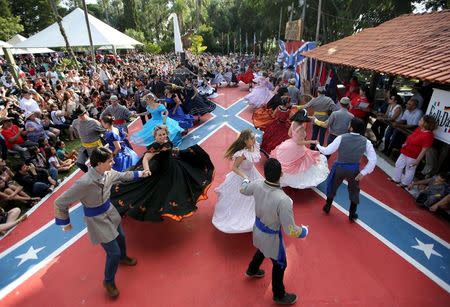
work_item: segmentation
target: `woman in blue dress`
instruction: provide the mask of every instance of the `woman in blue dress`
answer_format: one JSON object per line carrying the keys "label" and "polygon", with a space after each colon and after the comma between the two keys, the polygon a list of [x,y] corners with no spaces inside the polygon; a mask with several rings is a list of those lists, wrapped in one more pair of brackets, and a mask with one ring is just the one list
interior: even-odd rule
{"label": "woman in blue dress", "polygon": [[169,117],[177,121],[182,128],[187,129],[193,127],[194,122],[195,118],[190,114],[185,113],[182,107],[182,103],[180,99],[177,94],[175,94],[171,88],[165,88],[165,99],[169,113]]}
{"label": "woman in blue dress", "polygon": [[114,159],[114,163],[112,168],[117,171],[123,171],[135,165],[139,161],[139,157],[133,150],[126,136],[125,132],[121,129],[113,126],[114,117],[108,115],[104,115],[101,119],[102,126],[108,131],[105,134],[105,139],[110,149],[113,153]]}
{"label": "woman in blue dress", "polygon": [[165,106],[158,101],[157,97],[154,94],[150,93],[143,97],[146,103],[146,108],[147,112],[138,114],[136,115],[143,115],[147,114],[151,115],[151,119],[147,121],[141,130],[131,135],[131,141],[136,144],[143,146],[148,146],[154,142],[153,132],[155,127],[161,125],[167,125],[169,132],[169,138],[172,143],[177,147],[181,144],[182,136],[184,129],[179,125],[177,121],[168,117],[168,112]]}

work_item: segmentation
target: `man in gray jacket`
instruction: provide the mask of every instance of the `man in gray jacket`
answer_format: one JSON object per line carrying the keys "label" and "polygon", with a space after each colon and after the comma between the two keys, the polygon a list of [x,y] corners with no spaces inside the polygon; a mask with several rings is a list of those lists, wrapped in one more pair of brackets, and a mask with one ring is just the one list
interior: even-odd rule
{"label": "man in gray jacket", "polygon": [[260,267],[263,261],[266,257],[271,259],[273,264],[272,281],[273,301],[279,304],[294,304],[297,299],[297,295],[290,293],[286,293],[283,282],[284,272],[287,266],[286,255],[282,234],[281,225],[286,234],[294,237],[305,238],[308,233],[308,227],[303,225],[300,227],[295,224],[293,213],[293,201],[284,192],[280,187],[279,180],[282,174],[280,162],[274,158],[270,158],[265,162],[264,169],[265,180],[258,180],[251,182],[246,178],[243,182],[239,191],[243,194],[249,196],[253,195],[255,199],[256,220],[253,229],[253,243],[257,250],[246,272],[246,276],[260,278],[266,274]]}
{"label": "man in gray jacket", "polygon": [[116,208],[109,201],[111,188],[114,184],[133,180],[150,175],[149,171],[131,171],[122,173],[112,170],[113,158],[112,152],[106,148],[95,148],[92,152],[90,158],[91,166],[88,171],[55,201],[55,223],[62,226],[64,231],[68,231],[72,229],[69,214],[69,206],[78,202],[82,202],[87,228],[92,244],[101,244],[106,253],[105,276],[103,284],[109,296],[114,297],[118,296],[119,292],[115,284],[115,276],[119,263],[130,266],[136,265],[137,261],[126,254],[125,237],[121,224],[121,218]]}

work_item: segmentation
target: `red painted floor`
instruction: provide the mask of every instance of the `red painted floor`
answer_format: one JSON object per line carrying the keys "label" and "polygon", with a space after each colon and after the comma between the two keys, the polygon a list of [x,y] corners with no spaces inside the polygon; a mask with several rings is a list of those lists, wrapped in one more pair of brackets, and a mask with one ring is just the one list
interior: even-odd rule
{"label": "red painted floor", "polygon": [[[220,184],[229,170],[230,162],[223,160],[223,151],[237,136],[229,127],[223,127],[219,131],[221,138],[210,138],[201,145],[209,152],[216,167],[216,176],[209,194],[209,199],[200,203],[194,216],[179,223],[171,221],[155,224],[137,222],[128,218],[123,221],[127,237],[128,252],[140,261],[136,267],[120,267],[117,277],[117,284],[122,293],[114,303],[106,296],[101,285],[104,261],[104,252],[100,247],[91,245],[88,238],[84,236],[48,265],[17,288],[2,300],[1,306],[72,306],[77,305],[96,306],[113,304],[117,306],[271,306],[270,264],[267,260],[263,266],[268,275],[260,280],[249,280],[244,277],[245,269],[254,251],[251,241],[251,234],[229,235],[217,231],[211,223],[216,198],[213,188]],[[356,224],[350,224],[345,216],[336,209],[330,216],[324,216],[320,210],[324,200],[312,190],[297,190],[288,189],[287,193],[294,199],[294,211],[297,222],[310,226],[310,235],[306,240],[286,239],[288,266],[285,276],[286,289],[300,295],[298,306],[448,306],[449,294],[363,229]],[[378,170],[362,182],[363,190],[389,205],[449,242],[450,235],[449,226],[427,212],[411,209],[414,205],[409,196],[402,190],[390,184],[383,173]],[[52,219],[52,198],[10,235],[0,242],[0,252]],[[231,101],[228,96],[246,94],[239,89],[218,89],[227,95],[217,97],[222,101]],[[139,122],[131,130],[139,128]],[[257,167],[261,170],[262,161]]]}

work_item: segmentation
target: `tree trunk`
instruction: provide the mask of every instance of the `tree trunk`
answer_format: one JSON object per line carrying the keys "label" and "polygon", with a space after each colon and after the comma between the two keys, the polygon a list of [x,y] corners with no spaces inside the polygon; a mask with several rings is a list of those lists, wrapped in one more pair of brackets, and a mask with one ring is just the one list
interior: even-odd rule
{"label": "tree trunk", "polygon": [[62,23],[62,19],[59,15],[57,11],[57,7],[55,1],[53,0],[48,0],[52,8],[53,13],[56,19],[59,26],[60,31],[65,41],[66,47],[68,51],[69,54],[75,62],[75,63],[77,70],[79,69],[79,65],[74,53],[70,45],[64,29]]}

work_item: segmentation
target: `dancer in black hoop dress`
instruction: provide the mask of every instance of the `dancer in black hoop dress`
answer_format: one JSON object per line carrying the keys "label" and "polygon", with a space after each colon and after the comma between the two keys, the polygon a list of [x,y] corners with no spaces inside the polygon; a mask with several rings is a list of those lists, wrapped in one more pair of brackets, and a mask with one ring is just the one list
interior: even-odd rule
{"label": "dancer in black hoop dress", "polygon": [[206,198],[207,191],[212,181],[214,168],[208,154],[199,146],[195,145],[183,150],[173,148],[173,144],[167,140],[168,135],[167,126],[161,125],[154,128],[155,142],[147,147],[147,151],[133,169],[150,170],[150,176],[132,183],[119,184],[113,187],[111,193],[111,201],[122,215],[126,214],[137,220],[156,222],[162,221],[164,216],[179,221],[191,215],[197,208],[196,203]]}

